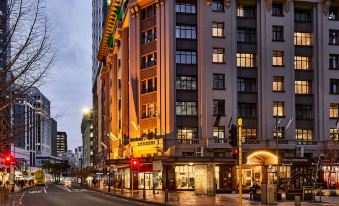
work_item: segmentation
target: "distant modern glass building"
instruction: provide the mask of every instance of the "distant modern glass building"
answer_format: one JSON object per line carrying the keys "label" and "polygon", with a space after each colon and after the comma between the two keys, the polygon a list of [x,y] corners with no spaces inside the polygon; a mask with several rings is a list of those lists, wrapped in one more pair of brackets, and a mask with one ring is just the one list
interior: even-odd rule
{"label": "distant modern glass building", "polygon": [[94,148],[97,146],[93,143],[95,143],[94,132],[94,115],[93,110],[91,110],[87,113],[83,114],[83,117],[81,125],[81,129],[83,146],[83,161],[82,163],[84,168],[93,166],[94,160]]}

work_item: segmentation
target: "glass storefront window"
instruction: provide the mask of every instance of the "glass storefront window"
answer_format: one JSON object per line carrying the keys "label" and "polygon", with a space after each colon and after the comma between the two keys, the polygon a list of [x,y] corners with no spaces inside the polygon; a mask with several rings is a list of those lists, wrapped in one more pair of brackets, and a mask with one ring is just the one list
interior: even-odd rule
{"label": "glass storefront window", "polygon": [[[153,173],[142,173],[142,172],[138,174],[138,187],[139,189],[143,189],[144,187],[144,182],[146,187],[145,188],[149,190],[152,189],[153,189],[153,185],[154,183],[155,189],[162,189],[162,174],[163,173],[159,172],[154,173],[154,180],[153,177]],[[145,177],[145,181],[144,181],[144,177]]]}
{"label": "glass storefront window", "polygon": [[187,189],[194,189],[194,166],[184,165],[182,166],[175,166],[175,172],[176,182],[177,186],[176,186],[178,190]]}

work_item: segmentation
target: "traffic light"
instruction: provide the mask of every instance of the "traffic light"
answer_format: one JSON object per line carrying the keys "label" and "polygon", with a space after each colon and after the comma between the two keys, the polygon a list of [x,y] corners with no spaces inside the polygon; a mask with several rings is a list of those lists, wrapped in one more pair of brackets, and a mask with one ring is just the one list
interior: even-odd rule
{"label": "traffic light", "polygon": [[131,170],[134,172],[138,172],[139,170],[140,164],[139,160],[135,159],[132,159],[131,162]]}
{"label": "traffic light", "polygon": [[229,137],[230,142],[229,142],[232,147],[238,147],[238,143],[237,132],[237,126],[234,124],[232,124],[230,130],[229,128],[230,139]]}
{"label": "traffic light", "polygon": [[231,155],[232,153],[232,158],[235,159],[239,158],[238,157],[239,152],[237,147],[233,147],[235,148],[232,148]]}
{"label": "traffic light", "polygon": [[9,165],[13,162],[13,158],[10,154],[6,154],[4,157],[4,160],[5,164]]}

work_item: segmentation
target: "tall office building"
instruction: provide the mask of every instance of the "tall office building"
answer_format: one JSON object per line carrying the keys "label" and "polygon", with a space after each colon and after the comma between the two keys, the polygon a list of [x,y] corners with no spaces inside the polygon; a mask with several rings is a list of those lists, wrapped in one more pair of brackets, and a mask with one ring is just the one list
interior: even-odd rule
{"label": "tall office building", "polygon": [[57,148],[57,152],[58,156],[62,153],[68,152],[67,151],[67,133],[65,132],[58,131],[57,134],[57,143],[56,141]]}
{"label": "tall office building", "polygon": [[36,152],[38,156],[51,156],[51,139],[52,133],[50,121],[50,102],[45,95],[41,93],[39,89],[35,87],[31,87],[28,92],[31,97],[35,100],[36,115],[37,127],[36,125],[37,131],[36,148]]}
{"label": "tall office building", "polygon": [[94,117],[93,110],[91,110],[87,113],[84,113],[83,116],[81,125],[81,129],[83,146],[83,168],[89,167],[93,166],[94,160],[94,147],[97,146],[93,143],[95,143],[94,132],[94,121],[93,123]]}
{"label": "tall office building", "polygon": [[[128,167],[123,168],[129,158],[139,158],[146,172],[152,172],[151,165],[155,160],[162,160],[163,171],[152,175],[162,176],[162,187],[181,190],[191,189],[211,195],[215,184],[218,190],[236,189],[237,174],[231,154],[228,129],[242,117],[242,134],[245,164],[242,177],[245,187],[251,185],[252,181],[276,183],[279,174],[280,189],[285,185],[292,185],[296,188],[314,184],[310,181],[315,175],[313,160],[332,150],[338,150],[339,78],[339,20],[339,5],[337,1],[287,0],[282,1],[248,0],[190,0],[130,1],[114,0],[110,6],[98,55],[103,66],[97,79],[97,118],[98,140],[110,147],[109,164],[121,167],[117,172],[125,177],[125,186],[130,187],[133,176]],[[324,182],[329,173],[324,165]],[[143,182],[143,174],[139,173],[139,182]],[[326,182],[332,186],[337,186],[332,182]]]}
{"label": "tall office building", "polygon": [[51,128],[51,156],[57,157],[57,121],[55,119],[51,118],[50,120]]}
{"label": "tall office building", "polygon": [[35,166],[36,154],[36,150],[37,126],[37,117],[34,98],[27,94],[21,96],[23,97],[18,98],[14,101],[13,108],[13,134],[12,132],[13,137],[14,147],[19,148],[27,152],[26,162],[28,166]]}

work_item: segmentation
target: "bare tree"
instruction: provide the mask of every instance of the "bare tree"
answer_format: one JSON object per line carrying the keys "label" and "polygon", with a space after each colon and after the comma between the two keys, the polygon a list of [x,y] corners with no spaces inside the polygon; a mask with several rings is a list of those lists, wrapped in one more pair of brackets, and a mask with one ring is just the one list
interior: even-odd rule
{"label": "bare tree", "polygon": [[11,134],[6,127],[2,126],[8,119],[8,111],[15,99],[26,93],[31,87],[43,84],[48,73],[52,66],[55,59],[56,51],[50,36],[50,28],[47,19],[43,0],[0,0],[0,89],[0,141],[4,142]]}

